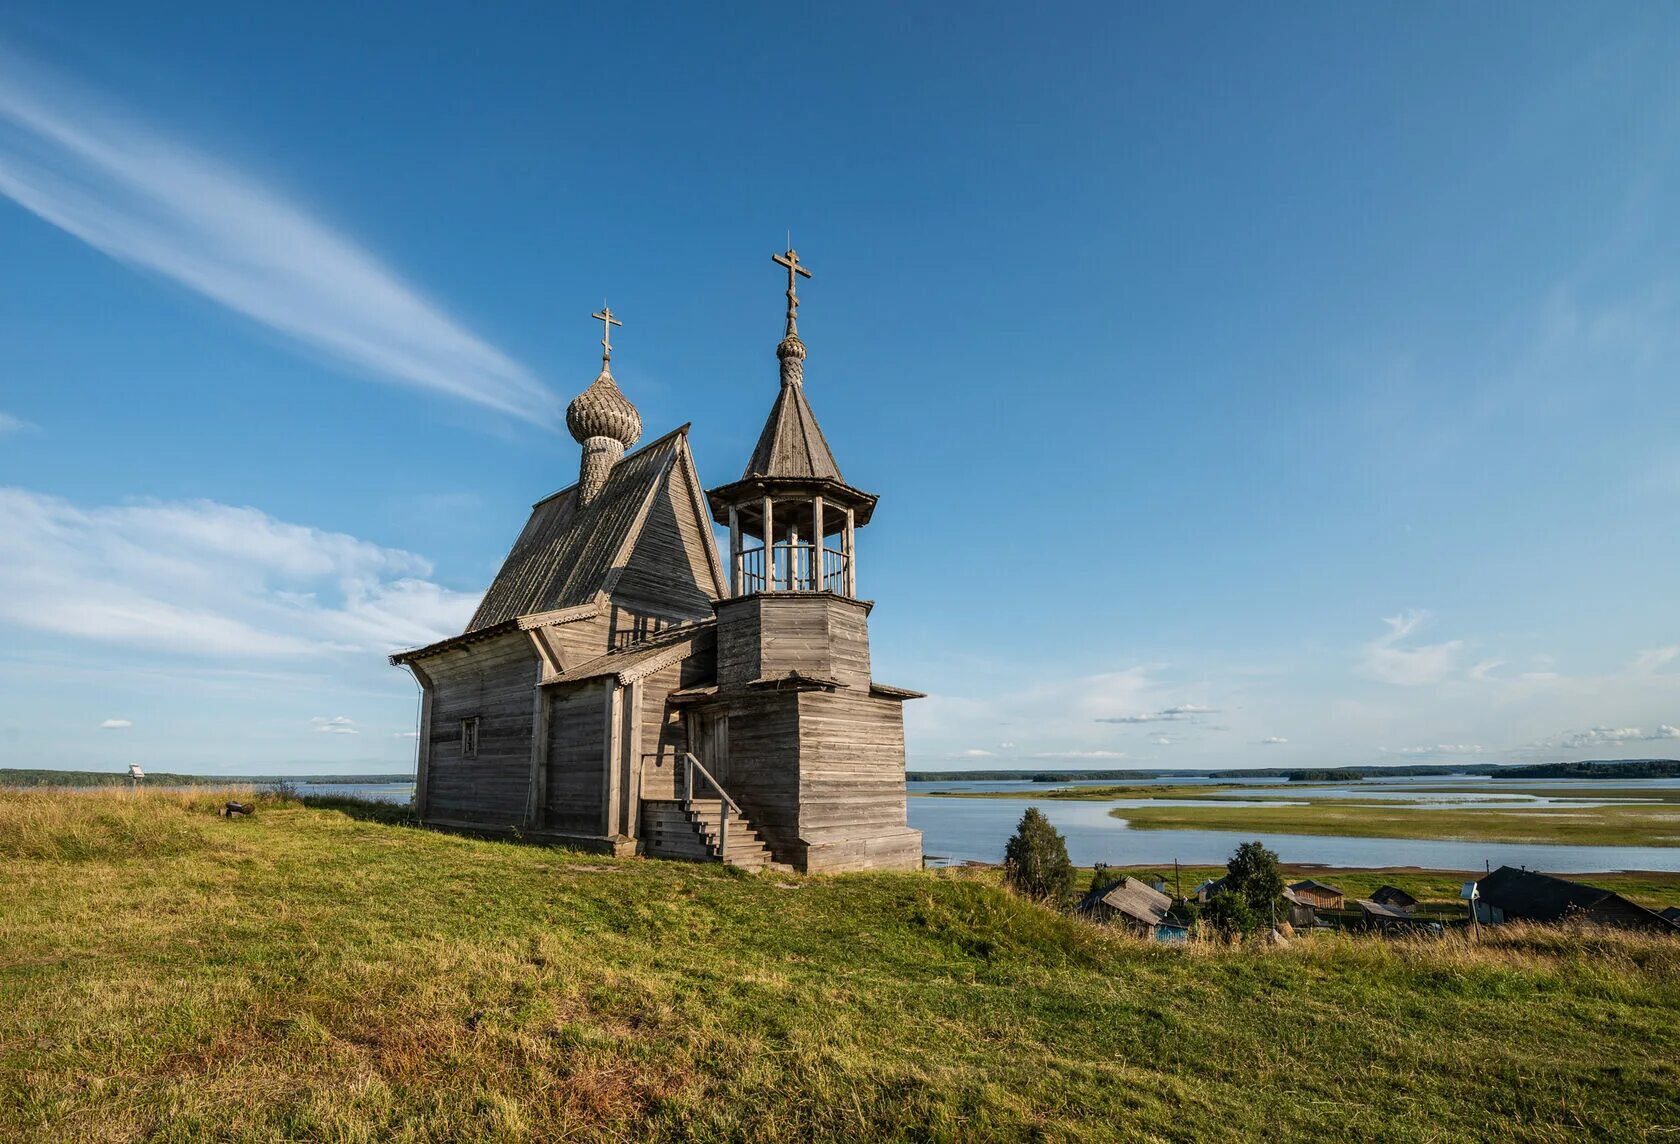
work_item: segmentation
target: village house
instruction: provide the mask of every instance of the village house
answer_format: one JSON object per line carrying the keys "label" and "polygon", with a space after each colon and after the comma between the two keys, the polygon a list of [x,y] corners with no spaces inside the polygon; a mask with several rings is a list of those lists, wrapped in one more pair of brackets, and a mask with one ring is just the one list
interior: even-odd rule
{"label": "village house", "polygon": [[1328,909],[1343,909],[1345,904],[1345,895],[1343,891],[1333,886],[1314,880],[1308,879],[1289,885],[1288,889],[1302,902],[1315,908]]}
{"label": "village house", "polygon": [[[873,604],[859,597],[857,534],[871,519],[878,497],[846,483],[805,394],[805,346],[797,333],[797,276],[811,276],[791,249],[774,259],[787,271],[785,334],[778,347],[780,390],[740,479],[703,492],[684,425],[629,453],[642,433],[641,416],[611,375],[613,312],[595,314],[605,330],[601,373],[567,408],[567,426],[582,448],[577,482],[540,500],[464,633],[390,658],[411,671],[422,688],[415,809],[427,825],[571,844],[598,850],[822,871],[920,867],[921,834],[907,827],[902,704],[920,693],[879,683],[871,675],[868,620]],[[727,557],[720,558],[712,524],[727,528]]]}
{"label": "village house", "polygon": [[1133,877],[1124,877],[1119,881],[1093,890],[1084,896],[1076,908],[1081,913],[1097,922],[1111,924],[1122,924],[1133,933],[1160,941],[1184,941],[1188,934],[1188,924],[1169,916],[1173,898]]}
{"label": "village house", "polygon": [[1371,894],[1370,902],[1408,913],[1418,906],[1418,900],[1412,895],[1402,889],[1389,885],[1383,885]]}
{"label": "village house", "polygon": [[1478,881],[1475,906],[1479,920],[1488,924],[1519,920],[1543,922],[1579,920],[1607,926],[1680,932],[1680,924],[1609,890],[1504,865]]}

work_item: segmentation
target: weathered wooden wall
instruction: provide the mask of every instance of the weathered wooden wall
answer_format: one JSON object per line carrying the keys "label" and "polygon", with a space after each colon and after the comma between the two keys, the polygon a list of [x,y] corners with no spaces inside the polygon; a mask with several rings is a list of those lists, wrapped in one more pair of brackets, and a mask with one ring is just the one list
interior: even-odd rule
{"label": "weathered wooden wall", "polygon": [[[425,819],[498,827],[519,825],[525,820],[530,771],[533,693],[540,672],[538,656],[524,633],[514,632],[485,641],[458,646],[427,658],[423,666],[432,683],[428,736]],[[480,720],[477,758],[462,758],[460,720],[475,716]]]}
{"label": "weathered wooden wall", "polygon": [[921,864],[921,834],[906,827],[906,796],[902,704],[895,700],[873,697],[864,691],[844,689],[835,692],[813,691],[798,695],[799,771],[799,830],[805,846],[805,867],[811,871],[876,868],[919,868]]}
{"label": "weathered wooden wall", "polygon": [[554,685],[546,689],[549,706],[549,733],[544,828],[558,832],[591,835],[602,834],[605,791],[608,680],[596,679],[573,684]]}
{"label": "weathered wooden wall", "polygon": [[868,688],[870,668],[867,624],[868,604],[829,594],[771,593],[727,601],[718,607],[719,625],[718,682],[726,687],[764,679],[781,678],[792,672],[820,679],[832,679],[857,688]]}

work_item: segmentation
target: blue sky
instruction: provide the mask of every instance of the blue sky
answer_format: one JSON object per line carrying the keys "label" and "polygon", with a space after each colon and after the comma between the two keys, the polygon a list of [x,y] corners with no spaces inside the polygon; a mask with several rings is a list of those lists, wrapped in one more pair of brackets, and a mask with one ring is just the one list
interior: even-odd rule
{"label": "blue sky", "polygon": [[844,11],[406,7],[172,5],[169,11],[20,2],[0,15],[0,766],[313,771],[399,769],[412,759],[415,688],[383,653],[459,629],[537,497],[574,480],[578,455],[557,414],[594,376],[601,297],[623,317],[614,369],[653,435],[686,421],[708,485],[738,474],[775,392],[782,282],[768,257],[788,231],[817,277],[803,289],[808,392],[850,481],[884,496],[859,544],[880,679],[932,692],[908,711],[912,766],[1235,766],[1673,755],[1680,751],[1680,323],[1680,13],[1661,7],[1295,5],[1289,10],[849,6]]}

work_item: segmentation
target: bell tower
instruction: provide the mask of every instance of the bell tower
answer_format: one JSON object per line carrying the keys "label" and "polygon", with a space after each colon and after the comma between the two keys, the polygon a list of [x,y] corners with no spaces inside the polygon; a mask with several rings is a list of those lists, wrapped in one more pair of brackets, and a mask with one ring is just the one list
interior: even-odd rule
{"label": "bell tower", "polygon": [[805,394],[803,377],[806,348],[797,331],[797,278],[812,276],[793,249],[772,258],[786,270],[788,280],[785,334],[776,351],[780,367],[780,389],[754,451],[740,480],[707,492],[715,520],[729,529],[729,574],[731,598],[780,593],[825,593],[850,599],[857,598],[856,530],[867,524],[878,498],[846,484]]}

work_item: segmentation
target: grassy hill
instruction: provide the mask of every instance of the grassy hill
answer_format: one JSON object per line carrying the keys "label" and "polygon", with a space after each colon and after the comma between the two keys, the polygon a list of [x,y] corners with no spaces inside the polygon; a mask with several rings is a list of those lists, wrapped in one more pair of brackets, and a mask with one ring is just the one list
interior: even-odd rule
{"label": "grassy hill", "polygon": [[0,803],[0,1140],[460,1140],[554,1139],[1298,1139],[1668,1140],[1680,1125],[1680,940],[1506,927],[1480,945],[1313,937],[1287,949],[1155,946],[1126,939],[1012,898],[983,875],[943,873],[807,878],[589,855],[430,833],[363,815],[261,795],[254,819],[215,819],[209,794],[7,792]]}

